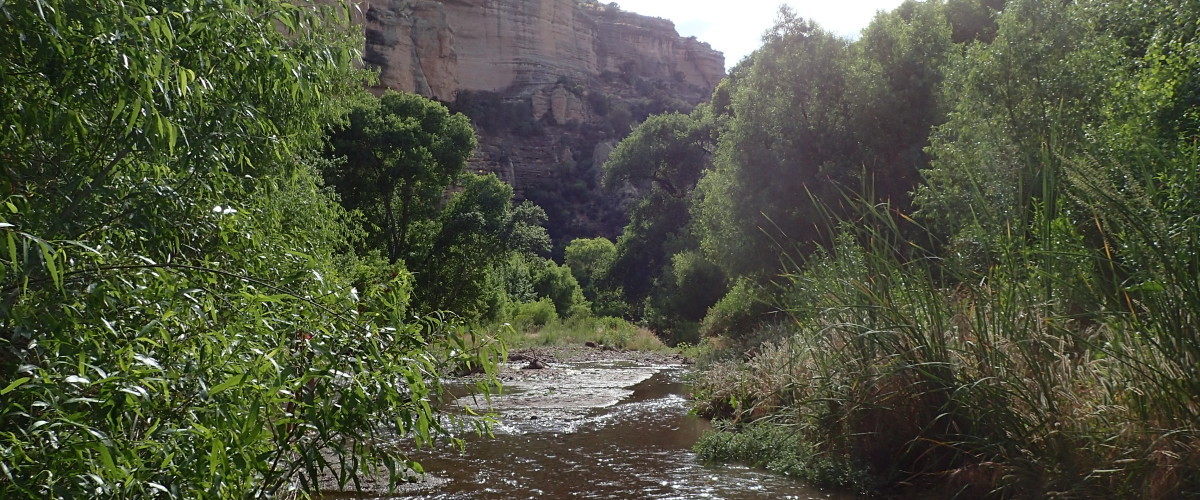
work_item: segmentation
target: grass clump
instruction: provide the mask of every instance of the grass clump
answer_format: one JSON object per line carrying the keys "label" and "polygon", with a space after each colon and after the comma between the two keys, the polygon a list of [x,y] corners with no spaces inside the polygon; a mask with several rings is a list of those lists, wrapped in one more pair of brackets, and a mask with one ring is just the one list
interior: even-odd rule
{"label": "grass clump", "polygon": [[792,428],[760,421],[739,429],[733,428],[726,422],[714,430],[703,435],[693,448],[699,460],[705,463],[739,463],[768,470],[804,481],[818,487],[848,488],[861,492],[870,491],[870,480],[864,470],[855,466],[845,457],[833,456],[820,450]]}
{"label": "grass clump", "polygon": [[[505,343],[511,348],[522,348],[559,345],[583,345],[589,342],[602,346],[623,350],[650,351],[666,351],[671,350],[651,331],[620,318],[580,316],[562,320],[555,317],[543,323],[530,322],[519,315],[510,324],[511,328],[502,329],[492,328],[500,331]],[[552,303],[550,308],[553,313]]]}

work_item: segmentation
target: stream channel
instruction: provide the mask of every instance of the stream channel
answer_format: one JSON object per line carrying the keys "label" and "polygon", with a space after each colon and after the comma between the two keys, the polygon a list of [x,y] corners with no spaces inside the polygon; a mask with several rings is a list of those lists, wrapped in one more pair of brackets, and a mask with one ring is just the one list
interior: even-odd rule
{"label": "stream channel", "polygon": [[[707,421],[687,414],[683,365],[610,360],[555,363],[541,370],[521,370],[522,363],[510,363],[502,369],[503,394],[491,396],[490,407],[498,416],[493,438],[469,435],[464,452],[448,447],[420,452],[413,456],[425,467],[426,480],[406,486],[398,493],[382,496],[355,496],[359,498],[503,499],[526,498],[639,499],[750,499],[754,498],[843,499],[851,496],[817,490],[776,474],[740,466],[706,466],[697,462],[691,447],[710,426]],[[487,409],[488,402],[468,396],[458,398],[458,404]]]}

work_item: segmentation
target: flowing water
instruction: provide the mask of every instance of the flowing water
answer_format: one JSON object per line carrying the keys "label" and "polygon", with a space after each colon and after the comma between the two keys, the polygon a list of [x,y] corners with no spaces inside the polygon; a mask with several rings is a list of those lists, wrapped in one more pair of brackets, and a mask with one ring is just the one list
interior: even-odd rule
{"label": "flowing water", "polygon": [[[490,405],[501,418],[494,429],[495,438],[469,437],[464,452],[448,448],[417,454],[430,479],[407,488],[401,497],[443,499],[578,498],[587,499],[688,499],[697,498],[730,499],[772,498],[821,499],[852,497],[817,490],[781,476],[740,466],[704,466],[696,462],[691,446],[709,426],[705,420],[688,415],[680,366],[637,366],[623,362],[560,363],[547,370],[510,371],[504,394],[491,400]],[[462,404],[485,404],[464,399]]]}

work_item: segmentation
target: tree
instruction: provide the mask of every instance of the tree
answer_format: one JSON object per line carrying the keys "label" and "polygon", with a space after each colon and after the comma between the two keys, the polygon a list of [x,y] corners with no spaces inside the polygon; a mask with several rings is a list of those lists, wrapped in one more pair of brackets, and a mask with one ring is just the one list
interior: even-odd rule
{"label": "tree", "polygon": [[855,186],[862,164],[851,101],[853,94],[850,43],[801,18],[785,6],[775,27],[764,37],[764,46],[742,64],[746,67],[736,70],[729,86],[731,115],[721,132],[713,168],[700,180],[692,211],[706,258],[721,266],[731,276],[771,273],[778,264],[776,239],[784,238],[804,247],[828,238],[821,223],[826,209],[836,206],[847,186]]}
{"label": "tree", "polygon": [[418,305],[425,310],[451,310],[473,318],[496,318],[505,288],[498,275],[514,258],[535,257],[549,252],[550,240],[544,227],[545,211],[528,201],[513,206],[513,188],[490,174],[485,176],[468,175],[463,178],[461,191],[455,193],[437,218],[422,222],[424,235],[414,251],[418,255],[409,266],[417,273]]}
{"label": "tree", "polygon": [[688,116],[677,112],[650,116],[617,145],[604,165],[603,184],[612,187],[625,183],[640,185],[650,183],[666,194],[679,198],[687,196],[694,187],[702,171],[708,164],[708,158],[715,147],[715,123],[706,107],[702,106]]}
{"label": "tree", "polygon": [[[642,194],[629,210],[630,220],[616,244],[616,254],[607,275],[606,286],[620,290],[630,305],[641,306],[651,295],[659,295],[664,300],[674,280],[670,277],[671,255],[697,246],[690,231],[691,215],[689,211],[696,185],[703,172],[711,166],[711,157],[717,141],[718,121],[707,105],[701,105],[688,115],[676,113],[651,116],[618,145],[605,164],[604,182],[610,188],[626,185],[637,187]],[[673,312],[664,311],[665,322],[654,325],[661,329],[669,329]]]}
{"label": "tree", "polygon": [[1082,5],[1065,6],[1053,1],[1026,0],[1009,2],[998,18],[998,32],[991,44],[974,44],[947,64],[946,99],[950,102],[949,119],[931,133],[931,166],[922,172],[925,181],[914,194],[921,219],[941,237],[964,247],[990,247],[989,239],[1011,225],[1026,227],[1041,202],[1056,205],[1054,190],[1045,190],[1059,178],[1061,160],[1082,152],[1088,132],[1085,124],[1100,121],[1102,97],[1120,71],[1118,53],[1112,39],[1095,35]]}
{"label": "tree", "polygon": [[571,241],[564,250],[564,264],[569,268],[581,287],[586,298],[590,301],[595,302],[599,294],[600,283],[606,278],[616,256],[616,247],[611,240],[601,237],[596,238],[582,238]]}
{"label": "tree", "polygon": [[443,420],[430,404],[439,390],[438,374],[450,363],[480,363],[448,352],[474,352],[451,323],[406,323],[402,313],[409,276],[399,269],[373,286],[353,290],[338,253],[346,236],[345,213],[324,193],[315,165],[325,122],[340,113],[340,100],[360,89],[365,75],[353,67],[361,41],[345,7],[264,0],[217,2],[186,0],[43,0],[0,4],[0,220],[0,456],[0,498],[233,498],[267,496],[295,487],[314,488],[322,470],[348,483],[376,466],[401,473],[410,465],[402,449],[376,446],[383,440],[408,435],[423,444],[444,433]]}
{"label": "tree", "polygon": [[431,216],[445,190],[463,170],[476,145],[476,140],[469,119],[458,113],[451,115],[444,105],[417,95],[387,91],[379,98],[365,97],[355,103],[342,126],[334,128],[329,140],[331,158],[345,158],[343,167],[326,172],[326,177],[337,189],[346,208],[362,211],[371,224],[369,245],[386,249],[386,254],[392,263],[405,258],[411,244],[409,230],[414,221]]}
{"label": "tree", "polygon": [[538,296],[547,298],[551,300],[559,317],[566,318],[585,316],[589,313],[589,306],[578,283],[568,267],[556,264],[552,261],[546,260],[533,277],[533,286]]}

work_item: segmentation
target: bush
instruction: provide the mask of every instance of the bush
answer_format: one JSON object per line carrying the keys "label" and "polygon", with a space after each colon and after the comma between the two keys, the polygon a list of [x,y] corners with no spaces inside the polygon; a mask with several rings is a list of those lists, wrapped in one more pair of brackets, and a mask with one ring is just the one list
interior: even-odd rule
{"label": "bush", "polygon": [[710,308],[700,324],[700,334],[704,336],[725,335],[736,338],[747,336],[754,330],[755,326],[769,319],[773,310],[769,303],[770,299],[763,287],[750,278],[743,277],[737,280],[727,293]]}
{"label": "bush", "polygon": [[533,286],[538,296],[547,298],[552,301],[558,316],[563,318],[582,317],[590,315],[590,307],[585,298],[582,290],[569,268],[555,264],[551,261],[546,261],[545,265],[535,273]]}
{"label": "bush", "polygon": [[0,48],[5,109],[0,115],[0,208],[0,433],[0,498],[289,498],[312,493],[323,476],[347,486],[382,471],[397,482],[418,465],[406,456],[406,448],[452,437],[446,417],[429,402],[441,400],[441,376],[450,366],[495,367],[495,343],[470,337],[458,324],[434,318],[413,322],[406,311],[410,284],[406,273],[367,262],[349,272],[335,256],[348,248],[344,214],[322,186],[316,167],[324,126],[362,86],[365,74],[353,68],[362,37],[334,7],[294,6],[279,2],[91,1],[0,2]]}
{"label": "bush", "polygon": [[793,428],[761,422],[749,425],[739,430],[730,428],[708,432],[700,438],[693,448],[699,460],[706,463],[737,463],[764,468],[791,477],[800,479],[817,487],[849,488],[864,493],[871,491],[872,482],[865,471],[857,467],[846,457],[822,452]]}
{"label": "bush", "polygon": [[520,332],[528,331],[537,328],[543,327],[557,321],[559,319],[553,302],[547,298],[543,298],[536,301],[517,304],[511,322],[514,329]]}

